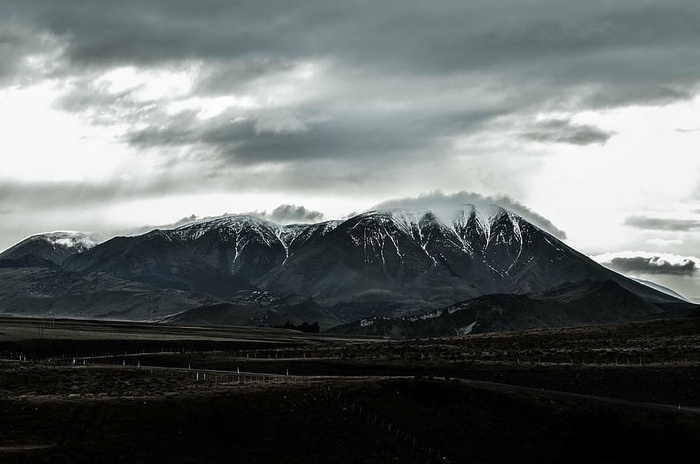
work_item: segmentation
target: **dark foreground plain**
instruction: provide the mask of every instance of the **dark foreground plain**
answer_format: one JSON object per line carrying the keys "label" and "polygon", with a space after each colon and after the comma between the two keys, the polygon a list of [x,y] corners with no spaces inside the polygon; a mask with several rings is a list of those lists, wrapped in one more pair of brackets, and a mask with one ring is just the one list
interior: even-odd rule
{"label": "dark foreground plain", "polygon": [[2,319],[0,328],[0,414],[0,463],[92,463],[367,462],[675,462],[694,454],[700,435],[700,319],[658,321],[614,326],[516,332],[421,340],[398,341],[314,335],[276,329],[189,327],[150,324]]}

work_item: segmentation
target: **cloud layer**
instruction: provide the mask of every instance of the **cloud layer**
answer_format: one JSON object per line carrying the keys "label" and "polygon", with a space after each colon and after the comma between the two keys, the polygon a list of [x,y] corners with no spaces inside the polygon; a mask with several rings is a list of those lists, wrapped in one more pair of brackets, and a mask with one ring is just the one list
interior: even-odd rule
{"label": "cloud layer", "polygon": [[700,230],[700,220],[691,219],[662,218],[639,216],[630,216],[625,220],[624,224],[630,226],[641,229],[660,231],[691,231]]}
{"label": "cloud layer", "polygon": [[602,264],[624,274],[643,275],[656,275],[660,274],[676,276],[691,276],[696,275],[699,269],[700,259],[692,257],[686,257],[668,254],[656,254],[640,252],[623,252],[619,253],[609,254],[593,257]]}
{"label": "cloud layer", "polygon": [[523,133],[522,138],[545,143],[549,142],[564,143],[583,146],[593,144],[604,144],[614,135],[590,125],[579,125],[567,120],[553,119],[536,124],[531,131]]}
{"label": "cloud layer", "polygon": [[[0,36],[0,75],[19,83],[38,76],[62,80],[63,95],[55,104],[60,110],[82,115],[95,124],[124,124],[123,141],[138,149],[159,149],[178,162],[174,147],[197,154],[217,172],[243,165],[276,163],[289,171],[289,178],[312,175],[332,180],[317,162],[333,160],[337,171],[358,160],[374,168],[408,162],[418,167],[430,161],[446,163],[465,152],[455,149],[455,141],[480,132],[487,126],[509,119],[524,141],[579,145],[604,144],[613,134],[592,125],[576,123],[563,116],[530,124],[515,122],[536,112],[577,110],[689,99],[700,81],[700,12],[695,1],[673,0],[663,3],[626,0],[615,2],[508,1],[492,3],[439,0],[426,9],[425,2],[404,1],[399,8],[387,1],[335,4],[320,0],[296,1],[292,9],[287,1],[240,1],[130,0],[116,4],[100,0],[86,4],[71,2],[2,0],[3,11],[12,11]],[[355,166],[350,175],[369,175]],[[301,174],[296,163],[307,163]],[[159,90],[148,82],[164,83]]]}

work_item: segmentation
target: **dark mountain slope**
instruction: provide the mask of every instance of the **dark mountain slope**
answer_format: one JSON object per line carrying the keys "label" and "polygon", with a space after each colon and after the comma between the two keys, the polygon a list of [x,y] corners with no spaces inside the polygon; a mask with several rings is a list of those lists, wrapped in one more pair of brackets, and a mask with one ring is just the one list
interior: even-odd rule
{"label": "dark mountain slope", "polygon": [[676,301],[672,297],[608,270],[518,216],[499,208],[484,213],[468,206],[450,222],[439,219],[433,213],[398,210],[369,212],[347,220],[328,233],[309,243],[264,277],[257,285],[278,292],[293,292],[312,295],[318,300],[333,304],[342,301],[402,301],[411,296],[416,307],[428,307],[495,293],[526,293],[542,291],[570,282],[586,280],[613,280],[632,292],[652,301]]}
{"label": "dark mountain slope", "polygon": [[3,268],[0,272],[0,314],[35,317],[51,315],[58,317],[72,317],[96,319],[139,320],[156,319],[202,305],[215,303],[217,300],[202,294],[194,294],[171,289],[163,289],[140,283],[119,279],[103,273],[99,273],[86,276],[54,269],[38,268],[17,269]]}
{"label": "dark mountain slope", "polygon": [[312,299],[292,298],[279,299],[273,298],[261,298],[256,301],[252,301],[248,298],[230,302],[207,305],[187,310],[166,318],[164,322],[180,324],[210,325],[269,326],[281,326],[288,322],[297,325],[307,322],[318,322],[323,329],[335,326],[343,322],[326,308],[319,306]]}
{"label": "dark mountain slope", "polygon": [[682,317],[689,315],[695,306],[690,304],[672,303],[652,304],[612,281],[584,281],[579,283],[567,284],[546,292],[520,295],[506,294],[487,295],[442,309],[412,316],[392,318],[380,317],[366,319],[335,328],[337,332],[346,333],[389,336],[400,338],[453,335],[519,329],[606,324],[626,321]]}
{"label": "dark mountain slope", "polygon": [[155,230],[144,235],[133,237],[118,237],[67,261],[63,267],[75,272],[88,273],[103,271],[122,278],[144,282],[162,287],[204,292],[217,296],[231,296],[242,290],[253,290],[257,287],[251,283],[284,260],[285,249],[276,234],[277,230],[272,224],[249,216],[226,217],[220,220],[193,224],[172,230]]}

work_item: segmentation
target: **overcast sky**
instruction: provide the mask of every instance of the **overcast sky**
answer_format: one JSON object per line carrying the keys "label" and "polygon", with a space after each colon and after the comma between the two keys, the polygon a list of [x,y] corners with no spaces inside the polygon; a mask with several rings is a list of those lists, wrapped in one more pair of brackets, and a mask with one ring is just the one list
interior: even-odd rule
{"label": "overcast sky", "polygon": [[0,250],[33,233],[61,229],[89,231],[103,236],[148,225],[171,224],[184,218],[256,211],[276,220],[339,218],[398,197],[450,203],[471,196],[498,198],[538,217],[574,247],[625,273],[671,286],[687,296],[700,298],[700,80],[700,3],[696,0],[481,0],[388,1],[269,0],[0,0]]}

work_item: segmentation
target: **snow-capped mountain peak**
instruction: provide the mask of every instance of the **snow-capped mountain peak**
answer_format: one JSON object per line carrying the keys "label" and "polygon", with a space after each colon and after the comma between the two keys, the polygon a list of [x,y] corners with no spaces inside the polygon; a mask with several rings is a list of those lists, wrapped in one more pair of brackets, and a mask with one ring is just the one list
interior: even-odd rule
{"label": "snow-capped mountain peak", "polygon": [[28,255],[50,261],[56,264],[60,264],[69,257],[86,251],[98,245],[97,241],[88,235],[80,232],[70,231],[56,231],[33,235],[23,240],[0,254],[0,258],[5,259],[17,259]]}

